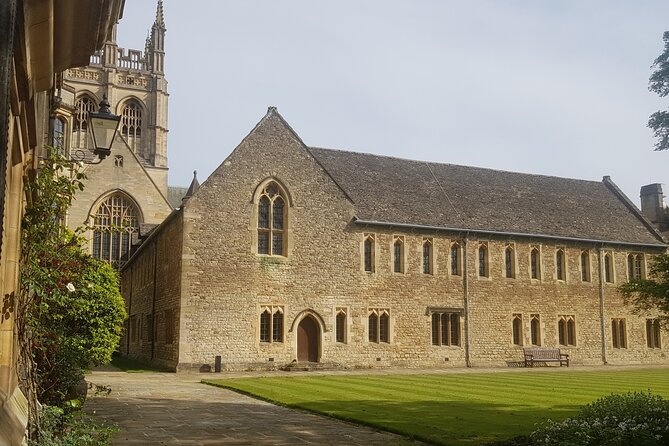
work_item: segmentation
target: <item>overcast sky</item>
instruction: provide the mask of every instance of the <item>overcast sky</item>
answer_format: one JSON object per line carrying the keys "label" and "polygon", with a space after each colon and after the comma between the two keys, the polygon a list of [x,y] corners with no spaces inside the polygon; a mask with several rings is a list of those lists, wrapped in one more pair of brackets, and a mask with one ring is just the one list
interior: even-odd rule
{"label": "overcast sky", "polygon": [[[667,181],[669,152],[654,152],[652,133],[646,126],[648,115],[661,108],[669,108],[669,98],[661,99],[646,89],[651,63],[662,52],[662,33],[669,28],[669,1],[479,1],[263,0],[228,1],[214,0],[165,0],[166,42],[166,74],[170,92],[168,153],[171,185],[188,185],[195,169],[201,182],[218,166],[273,104],[307,145],[522,172],[595,180],[608,174],[636,204],[642,184]],[[155,17],[156,0],[127,0],[118,32],[119,46],[143,49],[147,31]]]}

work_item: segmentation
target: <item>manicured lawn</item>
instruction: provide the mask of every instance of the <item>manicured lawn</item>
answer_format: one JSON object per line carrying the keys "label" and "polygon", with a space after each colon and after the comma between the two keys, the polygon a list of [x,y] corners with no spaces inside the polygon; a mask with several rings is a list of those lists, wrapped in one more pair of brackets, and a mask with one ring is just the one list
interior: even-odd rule
{"label": "manicured lawn", "polygon": [[617,371],[570,371],[564,370],[542,371],[432,375],[408,375],[380,376],[369,375],[295,376],[212,380],[203,382],[235,390],[290,407],[295,407],[373,426],[433,443],[448,445],[470,445],[530,434],[537,424],[549,419],[562,419],[575,414],[580,406],[608,394],[630,391],[651,391],[669,399],[669,369],[641,369]]}

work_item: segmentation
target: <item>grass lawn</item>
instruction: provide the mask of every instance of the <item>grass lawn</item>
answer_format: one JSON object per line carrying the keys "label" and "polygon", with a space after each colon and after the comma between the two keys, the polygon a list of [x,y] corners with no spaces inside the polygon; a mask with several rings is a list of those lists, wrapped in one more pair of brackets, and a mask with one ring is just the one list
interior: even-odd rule
{"label": "grass lawn", "polygon": [[570,370],[432,375],[363,375],[297,376],[207,380],[202,382],[235,390],[286,406],[304,409],[376,427],[432,443],[448,445],[470,445],[530,434],[537,424],[549,419],[563,419],[576,413],[580,406],[605,395],[630,391],[651,391],[669,399],[669,369],[636,369],[619,371],[574,371]]}

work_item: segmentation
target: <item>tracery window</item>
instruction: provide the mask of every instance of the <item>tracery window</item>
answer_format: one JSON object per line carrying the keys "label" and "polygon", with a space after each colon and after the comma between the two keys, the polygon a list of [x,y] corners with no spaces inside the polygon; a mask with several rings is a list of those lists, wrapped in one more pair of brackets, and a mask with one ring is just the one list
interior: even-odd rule
{"label": "tracery window", "polygon": [[581,278],[583,282],[590,282],[590,258],[589,251],[583,251],[580,256],[581,264]]}
{"label": "tracery window", "polygon": [[432,326],[432,344],[442,346],[460,346],[460,312],[444,312],[436,311],[431,314]]}
{"label": "tracery window", "polygon": [[393,244],[393,272],[398,273],[402,273],[404,269],[404,238],[400,236],[395,236]]}
{"label": "tracery window", "polygon": [[83,95],[75,101],[75,110],[72,131],[72,146],[79,148],[89,148],[91,145],[90,137],[88,133],[88,125],[89,113],[95,111],[96,109],[95,101],[88,95]]}
{"label": "tracery window", "polygon": [[605,282],[608,283],[613,283],[613,263],[612,259],[611,254],[607,253],[604,257],[604,268]]}
{"label": "tracery window", "polygon": [[612,321],[612,344],[613,348],[627,348],[626,329],[626,322],[624,318],[613,318]]}
{"label": "tracery window", "polygon": [[459,243],[454,243],[451,245],[450,258],[451,275],[458,276],[461,274],[460,247]]}
{"label": "tracery window", "polygon": [[142,137],[142,108],[138,102],[134,100],[129,100],[123,107],[121,115],[121,132],[123,136],[125,136],[131,148],[135,150],[137,139]]}
{"label": "tracery window", "polygon": [[572,315],[560,315],[558,318],[558,341],[561,346],[576,346],[576,340],[575,317]]}
{"label": "tracery window", "polygon": [[478,248],[478,273],[479,277],[488,277],[489,272],[488,257],[488,249],[485,244],[481,244]]}
{"label": "tracery window", "polygon": [[523,346],[523,339],[522,318],[522,314],[514,314],[512,321],[512,336],[514,345]]}
{"label": "tracery window", "polygon": [[128,253],[139,228],[139,214],[134,204],[128,197],[121,193],[116,193],[107,197],[99,206],[94,215],[94,223],[92,245],[92,253],[93,257],[109,262],[113,267],[121,267],[125,261],[124,256]]}
{"label": "tracery window", "polygon": [[258,254],[281,256],[286,256],[286,230],[287,210],[285,204],[285,198],[279,186],[274,182],[270,182],[265,186],[260,195],[258,203]]}
{"label": "tracery window", "polygon": [[423,259],[422,266],[423,274],[433,274],[433,244],[432,239],[424,239],[422,247],[423,255]]}
{"label": "tracery window", "polygon": [[381,308],[369,309],[368,324],[368,338],[369,342],[380,343],[389,343],[390,337],[390,310]]}
{"label": "tracery window", "polygon": [[363,255],[364,271],[369,272],[374,272],[375,268],[375,240],[374,236],[370,234],[366,234],[364,238],[363,247]]}
{"label": "tracery window", "polygon": [[531,279],[539,279],[541,270],[540,265],[540,256],[539,249],[535,247],[536,248],[532,248],[530,256]]}
{"label": "tracery window", "polygon": [[514,250],[512,246],[507,246],[504,253],[505,255],[505,278],[511,278],[515,277],[515,254]]}
{"label": "tracery window", "polygon": [[643,254],[636,253],[628,254],[628,274],[629,280],[635,280],[643,278]]}
{"label": "tracery window", "polygon": [[661,348],[661,338],[660,323],[659,319],[646,319],[646,330],[647,348]]}
{"label": "tracery window", "polygon": [[565,259],[565,254],[563,249],[558,249],[556,252],[555,263],[556,261],[556,279],[561,281],[565,280],[566,273],[565,268],[566,264]]}
{"label": "tracery window", "polygon": [[531,344],[535,346],[541,346],[541,331],[540,314],[531,314],[530,318]]}
{"label": "tracery window", "polygon": [[283,328],[284,316],[283,307],[277,306],[265,306],[261,308],[260,321],[260,342],[265,342],[269,343],[276,342],[283,342]]}
{"label": "tracery window", "polygon": [[346,308],[339,308],[336,310],[335,325],[335,332],[336,342],[341,343],[347,343],[347,312]]}

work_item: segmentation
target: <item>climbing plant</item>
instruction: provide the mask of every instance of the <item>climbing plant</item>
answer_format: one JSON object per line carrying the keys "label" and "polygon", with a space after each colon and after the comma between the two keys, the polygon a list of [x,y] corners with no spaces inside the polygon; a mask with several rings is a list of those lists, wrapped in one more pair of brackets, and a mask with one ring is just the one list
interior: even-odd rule
{"label": "climbing plant", "polygon": [[27,182],[25,193],[27,202],[22,227],[20,270],[20,283],[16,319],[20,349],[20,378],[21,386],[29,401],[29,435],[31,439],[39,438],[40,415],[37,401],[51,405],[59,406],[76,397],[75,387],[82,381],[84,369],[89,366],[109,362],[120,338],[123,322],[126,316],[124,304],[119,290],[117,273],[107,264],[91,257],[83,248],[82,230],[70,231],[65,224],[65,215],[77,191],[83,190],[84,174],[55,150],[48,150],[48,154],[36,176]]}

